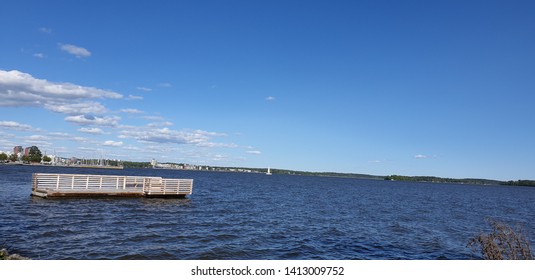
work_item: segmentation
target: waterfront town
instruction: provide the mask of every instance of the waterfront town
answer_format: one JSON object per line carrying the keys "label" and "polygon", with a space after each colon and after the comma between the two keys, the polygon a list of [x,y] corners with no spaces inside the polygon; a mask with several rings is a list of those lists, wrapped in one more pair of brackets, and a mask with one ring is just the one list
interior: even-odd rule
{"label": "waterfront town", "polygon": [[215,167],[181,163],[161,163],[154,159],[149,162],[132,162],[115,159],[108,159],[102,158],[94,159],[90,159],[74,157],[62,157],[55,155],[51,155],[43,154],[37,146],[26,147],[20,146],[16,146],[10,151],[0,151],[0,164],[14,164],[21,165],[25,164],[34,165],[59,166],[68,167],[95,168],[110,168],[114,169],[133,168],[151,168],[160,169],[183,170],[212,171],[234,172],[255,173],[261,173],[264,171],[253,168]]}

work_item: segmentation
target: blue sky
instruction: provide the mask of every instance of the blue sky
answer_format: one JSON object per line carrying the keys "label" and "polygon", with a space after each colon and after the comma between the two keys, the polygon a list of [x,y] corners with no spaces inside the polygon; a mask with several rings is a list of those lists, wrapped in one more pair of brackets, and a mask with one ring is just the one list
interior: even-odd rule
{"label": "blue sky", "polygon": [[531,1],[86,1],[21,1],[4,2],[0,13],[0,131],[0,151],[11,151],[14,145],[37,145],[42,151],[60,156],[101,157],[140,161],[152,160],[226,166],[268,167],[312,171],[329,171],[377,174],[430,175],[460,178],[473,177],[497,179],[535,179],[535,109],[535,3]]}

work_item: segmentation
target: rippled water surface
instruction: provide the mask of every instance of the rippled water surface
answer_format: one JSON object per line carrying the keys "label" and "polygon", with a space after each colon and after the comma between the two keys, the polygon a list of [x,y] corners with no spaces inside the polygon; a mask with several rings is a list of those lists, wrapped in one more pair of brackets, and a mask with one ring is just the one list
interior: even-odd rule
{"label": "rippled water surface", "polygon": [[[197,172],[142,169],[108,170],[46,167],[7,166],[0,166],[0,246],[33,259],[469,259],[475,257],[466,245],[469,239],[486,228],[485,218],[490,217],[523,226],[530,236],[531,243],[535,245],[535,188],[412,183],[338,178],[233,173]],[[31,197],[31,174],[35,172],[140,175],[194,179],[193,194],[187,199],[106,198],[102,199],[46,199]]]}

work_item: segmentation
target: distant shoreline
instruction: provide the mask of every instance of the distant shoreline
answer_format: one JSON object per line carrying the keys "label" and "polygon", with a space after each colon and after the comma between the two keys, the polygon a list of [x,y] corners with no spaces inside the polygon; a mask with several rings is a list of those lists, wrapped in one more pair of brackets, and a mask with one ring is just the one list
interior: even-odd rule
{"label": "distant shoreline", "polygon": [[[271,169],[272,174],[307,176],[342,178],[364,179],[375,180],[401,181],[408,182],[433,183],[460,184],[479,185],[512,186],[520,186],[535,187],[535,180],[502,181],[498,180],[471,178],[456,179],[431,176],[413,176],[391,175],[386,176],[351,173],[323,172],[317,172],[299,171],[280,169]],[[210,167],[206,169],[186,169],[164,168],[153,168],[160,170],[193,171],[224,172],[261,174],[265,173],[265,169],[261,168],[227,167]],[[37,163],[27,164],[18,162],[14,163],[1,163],[0,165],[38,166],[53,167],[82,168],[95,169],[112,169],[117,170],[137,168],[146,169],[148,167],[136,167],[125,164],[127,166],[110,166],[88,165],[53,165]]]}

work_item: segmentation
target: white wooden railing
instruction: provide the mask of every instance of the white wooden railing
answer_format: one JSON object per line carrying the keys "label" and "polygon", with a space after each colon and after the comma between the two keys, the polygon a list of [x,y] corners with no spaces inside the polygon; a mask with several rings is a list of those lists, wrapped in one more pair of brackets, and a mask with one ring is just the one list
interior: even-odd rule
{"label": "white wooden railing", "polygon": [[179,194],[192,194],[193,179],[159,179],[152,179],[147,182],[149,183],[145,185],[144,190],[147,194],[152,195],[156,195]]}
{"label": "white wooden railing", "polygon": [[186,195],[192,193],[193,180],[189,179],[164,179],[160,177],[125,176],[103,175],[73,174],[59,174],[35,173],[33,176],[33,190],[45,189],[62,190],[97,190],[136,191],[143,192],[150,195],[182,194]]}

